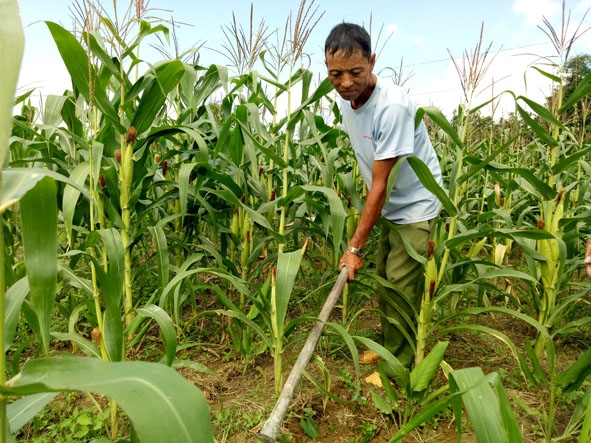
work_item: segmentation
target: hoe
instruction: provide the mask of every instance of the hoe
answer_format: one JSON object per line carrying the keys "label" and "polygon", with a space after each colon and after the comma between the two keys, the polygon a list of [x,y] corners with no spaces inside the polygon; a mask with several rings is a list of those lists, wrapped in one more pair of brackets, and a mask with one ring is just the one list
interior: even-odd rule
{"label": "hoe", "polygon": [[301,379],[304,370],[308,364],[323,330],[324,324],[327,320],[342,292],[344,286],[348,278],[348,271],[347,267],[343,267],[337,280],[327,298],[318,317],[318,321],[315,324],[294,366],[268,419],[264,424],[258,438],[261,443],[275,443],[280,432],[281,423],[286,412],[293,397],[294,391]]}

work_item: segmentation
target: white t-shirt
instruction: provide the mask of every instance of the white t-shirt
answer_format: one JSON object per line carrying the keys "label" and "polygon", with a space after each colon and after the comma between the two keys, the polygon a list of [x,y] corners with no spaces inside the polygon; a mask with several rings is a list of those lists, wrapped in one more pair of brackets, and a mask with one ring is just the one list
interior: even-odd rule
{"label": "white t-shirt", "polygon": [[[374,160],[383,160],[396,157],[414,156],[422,160],[430,170],[437,182],[442,185],[441,171],[439,161],[431,143],[423,121],[415,131],[415,121],[416,107],[405,92],[401,88],[390,81],[378,77],[376,86],[370,98],[361,108],[354,110],[349,101],[340,100],[340,106],[343,122],[343,128],[348,134],[363,176],[370,190],[372,183],[372,169]],[[401,167],[395,184],[389,197],[382,210],[382,216],[394,223],[407,224],[429,220],[437,216],[441,208],[438,198],[423,186],[408,162],[404,161]]]}

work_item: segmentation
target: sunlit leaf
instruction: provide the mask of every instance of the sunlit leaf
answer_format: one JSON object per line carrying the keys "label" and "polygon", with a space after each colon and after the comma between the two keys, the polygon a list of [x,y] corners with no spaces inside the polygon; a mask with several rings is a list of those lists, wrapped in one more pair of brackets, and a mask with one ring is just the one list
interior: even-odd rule
{"label": "sunlit leaf", "polygon": [[24,260],[28,276],[31,298],[31,305],[37,317],[41,335],[40,339],[46,354],[49,352],[49,342],[50,320],[53,312],[57,283],[57,221],[58,211],[57,207],[56,184],[52,178],[43,178],[22,198],[20,204],[23,235],[24,253]]}
{"label": "sunlit leaf", "polygon": [[2,80],[0,83],[0,165],[4,165],[6,156],[9,150],[8,141],[11,131],[13,105],[20,69],[24,47],[24,34],[21,22],[17,0],[4,0],[0,2],[0,72],[2,72]]}
{"label": "sunlit leaf", "polygon": [[6,387],[0,387],[0,391],[5,395],[27,395],[74,390],[104,394],[114,399],[130,418],[139,439],[143,443],[159,443],[172,440],[176,443],[194,443],[196,435],[204,443],[213,442],[213,438],[208,406],[202,394],[197,387],[170,368],[160,364],[144,362],[106,362],[96,358],[63,357],[65,358],[40,359],[29,361],[24,365],[20,374],[8,382]]}

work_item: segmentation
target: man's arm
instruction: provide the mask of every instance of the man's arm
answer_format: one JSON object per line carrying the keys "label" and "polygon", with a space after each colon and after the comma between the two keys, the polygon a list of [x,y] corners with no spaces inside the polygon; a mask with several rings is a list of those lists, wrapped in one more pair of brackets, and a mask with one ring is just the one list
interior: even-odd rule
{"label": "man's arm", "polygon": [[586,251],[585,255],[584,262],[586,266],[586,269],[588,276],[591,276],[591,239],[587,239],[586,246]]}
{"label": "man's arm", "polygon": [[[379,218],[381,211],[388,196],[387,191],[388,180],[390,173],[398,158],[374,161],[372,169],[372,186],[367,195],[366,202],[361,213],[360,220],[349,246],[361,249],[363,248],[372,230]],[[362,266],[362,258],[355,254],[347,250],[341,258],[339,269],[345,264],[349,270],[349,281],[353,280],[357,272]]]}

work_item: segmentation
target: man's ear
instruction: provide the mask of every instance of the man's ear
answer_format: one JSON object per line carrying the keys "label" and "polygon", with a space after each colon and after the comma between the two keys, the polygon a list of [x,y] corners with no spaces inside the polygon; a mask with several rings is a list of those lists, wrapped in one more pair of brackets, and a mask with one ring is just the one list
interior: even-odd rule
{"label": "man's ear", "polygon": [[375,65],[376,58],[376,54],[374,53],[373,52],[370,56],[369,62],[370,66],[371,64],[372,70]]}

